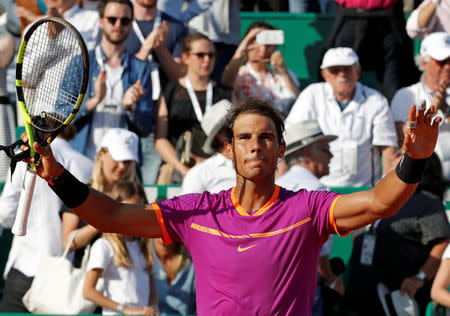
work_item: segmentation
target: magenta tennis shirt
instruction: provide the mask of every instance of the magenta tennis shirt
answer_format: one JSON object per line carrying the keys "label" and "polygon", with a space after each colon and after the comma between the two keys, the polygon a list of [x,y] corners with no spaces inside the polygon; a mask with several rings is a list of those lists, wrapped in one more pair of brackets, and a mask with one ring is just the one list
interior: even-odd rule
{"label": "magenta tennis shirt", "polygon": [[322,244],[328,239],[329,234],[336,232],[333,213],[338,194],[328,191],[310,191],[302,190],[294,192],[276,186],[272,197],[261,209],[249,214],[240,206],[233,193],[235,188],[215,194],[208,193],[184,195],[153,205],[161,227],[165,244],[178,241],[184,244],[192,256],[196,277],[197,310],[199,315],[310,315],[316,286],[318,259]]}

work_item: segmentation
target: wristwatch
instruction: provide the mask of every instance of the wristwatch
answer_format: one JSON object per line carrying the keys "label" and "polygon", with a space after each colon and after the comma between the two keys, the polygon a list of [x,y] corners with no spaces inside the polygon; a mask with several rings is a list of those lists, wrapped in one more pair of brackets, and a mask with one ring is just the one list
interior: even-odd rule
{"label": "wristwatch", "polygon": [[426,273],[424,271],[420,270],[415,276],[417,278],[422,281],[425,281],[426,277]]}

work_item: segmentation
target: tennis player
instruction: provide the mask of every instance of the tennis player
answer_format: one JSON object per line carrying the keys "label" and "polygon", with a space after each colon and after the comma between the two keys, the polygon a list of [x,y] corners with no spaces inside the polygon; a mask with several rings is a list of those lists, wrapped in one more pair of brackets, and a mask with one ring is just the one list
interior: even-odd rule
{"label": "tennis player", "polygon": [[274,184],[274,176],[278,158],[283,157],[286,147],[283,137],[284,124],[279,114],[269,103],[252,99],[231,110],[227,122],[228,133],[227,154],[233,160],[236,171],[236,184],[234,188],[216,193],[190,194],[148,205],[129,205],[121,204],[81,183],[57,162],[50,150],[45,150],[35,143],[34,148],[43,158],[38,174],[49,182],[50,186],[68,206],[84,220],[102,231],[152,238],[161,237],[166,244],[176,241],[183,242],[192,256],[196,274],[198,315],[310,315],[316,286],[317,264],[321,246],[331,234],[345,235],[380,218],[393,215],[412,194],[421,178],[424,167],[435,146],[440,118],[432,119],[435,111],[433,106],[425,115],[425,106],[420,107],[416,114],[416,107],[412,106],[408,119],[410,123],[403,147],[406,153],[395,170],[387,175],[371,190],[344,195],[326,191],[288,191]]}

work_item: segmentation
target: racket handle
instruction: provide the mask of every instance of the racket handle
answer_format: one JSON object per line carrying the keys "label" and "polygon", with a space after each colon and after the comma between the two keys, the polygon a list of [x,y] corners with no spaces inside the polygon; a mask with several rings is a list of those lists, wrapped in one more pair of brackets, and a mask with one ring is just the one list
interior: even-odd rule
{"label": "racket handle", "polygon": [[26,235],[26,229],[28,217],[34,189],[36,181],[36,174],[33,172],[27,171],[25,175],[25,180],[22,189],[19,202],[15,220],[12,230],[13,234],[18,236],[22,236]]}

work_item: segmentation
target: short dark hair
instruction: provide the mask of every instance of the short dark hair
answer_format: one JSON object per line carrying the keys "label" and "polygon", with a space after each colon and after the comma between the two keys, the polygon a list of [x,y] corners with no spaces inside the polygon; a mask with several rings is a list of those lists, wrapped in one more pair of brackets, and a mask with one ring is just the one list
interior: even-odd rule
{"label": "short dark hair", "polygon": [[117,3],[126,5],[130,8],[132,16],[130,17],[133,18],[133,5],[130,0],[100,0],[98,4],[98,10],[99,16],[103,18],[106,5],[109,3]]}
{"label": "short dark hair", "polygon": [[257,28],[261,28],[271,30],[276,30],[277,28],[270,24],[264,21],[256,21],[252,23],[251,23],[248,27],[245,33],[244,38],[252,29]]}
{"label": "short dark hair", "polygon": [[285,128],[284,122],[281,113],[271,104],[267,101],[262,100],[254,98],[248,98],[241,104],[232,108],[229,113],[227,117],[225,128],[225,133],[228,143],[232,144],[233,134],[233,128],[235,121],[239,115],[244,114],[258,114],[269,118],[273,121],[275,126],[279,144],[284,143],[284,137],[283,135]]}

